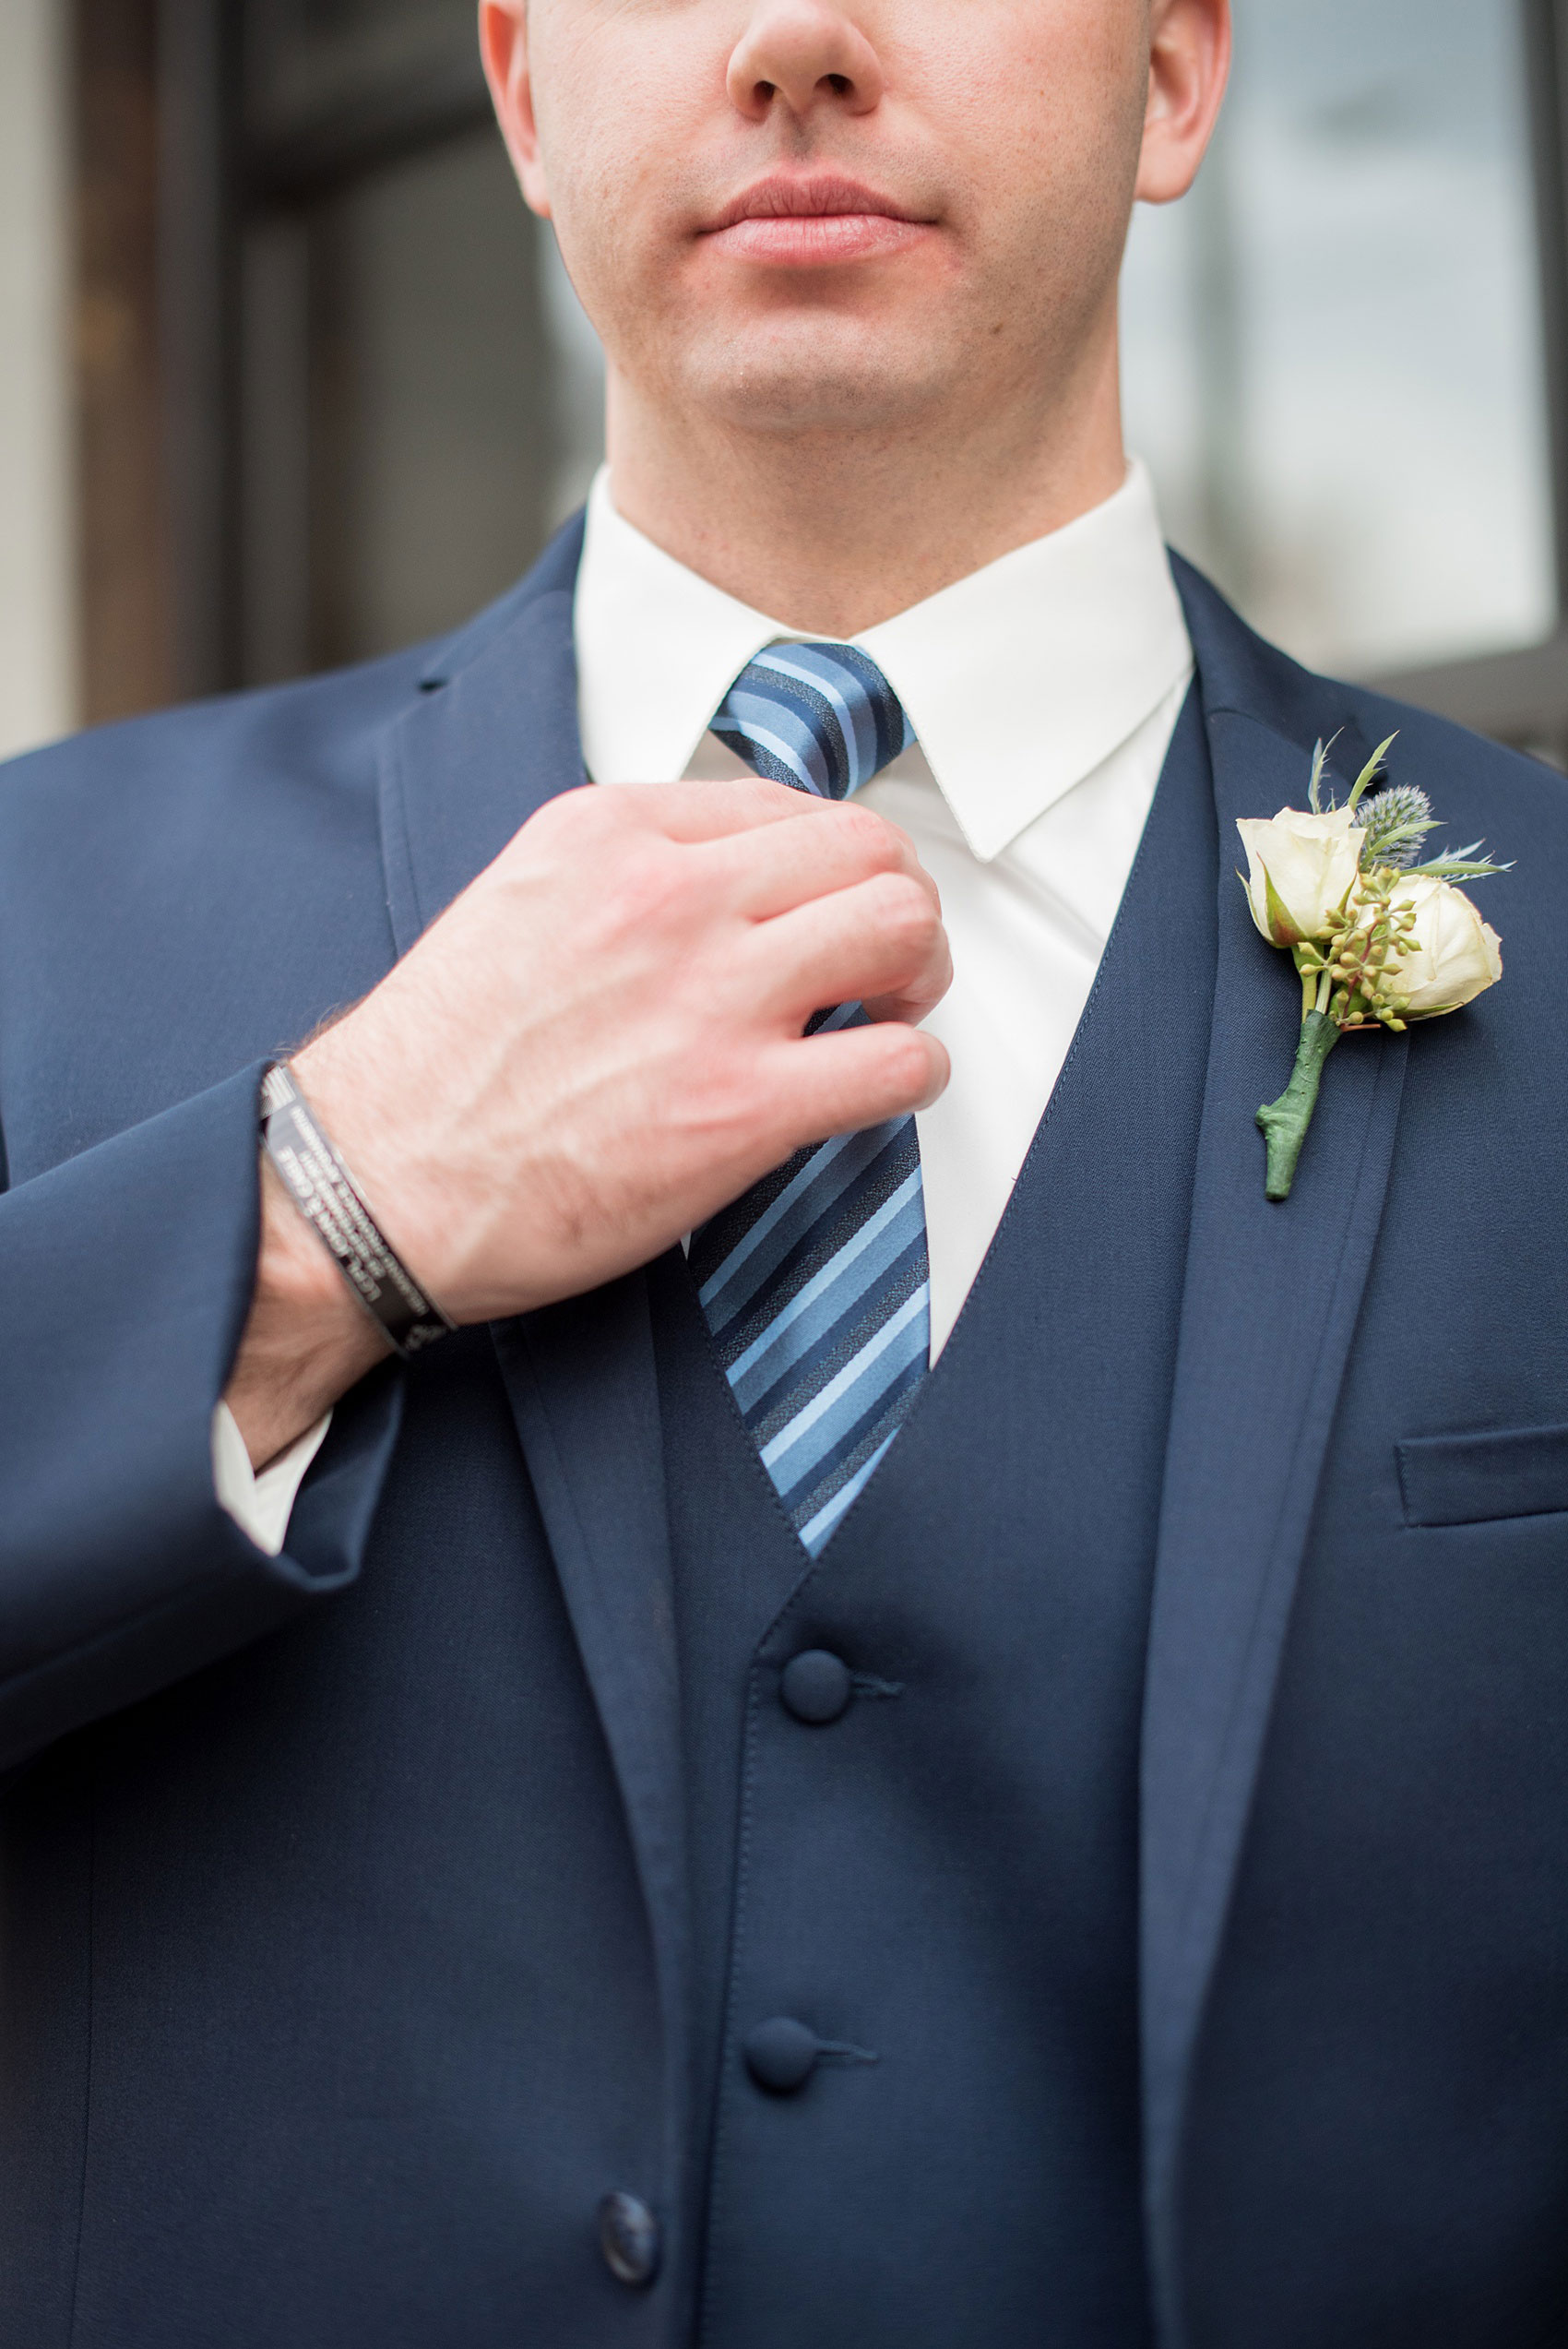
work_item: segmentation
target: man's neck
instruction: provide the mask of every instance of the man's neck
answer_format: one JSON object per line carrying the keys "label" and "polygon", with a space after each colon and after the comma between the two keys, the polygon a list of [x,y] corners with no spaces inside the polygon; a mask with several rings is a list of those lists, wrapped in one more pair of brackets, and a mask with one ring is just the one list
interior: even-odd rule
{"label": "man's neck", "polygon": [[742,433],[643,399],[623,378],[612,377],[610,442],[616,509],[666,552],[732,596],[803,634],[845,639],[890,618],[1016,548],[1066,525],[1115,494],[1125,475],[1114,344],[1089,380],[1052,402],[1034,399],[1001,415],[950,414],[896,430]]}

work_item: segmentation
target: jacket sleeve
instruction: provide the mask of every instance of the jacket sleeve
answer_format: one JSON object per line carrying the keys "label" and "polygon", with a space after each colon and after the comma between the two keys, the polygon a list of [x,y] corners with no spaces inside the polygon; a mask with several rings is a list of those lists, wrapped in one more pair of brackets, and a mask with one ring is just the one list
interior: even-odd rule
{"label": "jacket sleeve", "polygon": [[329,1437],[292,1511],[282,1553],[267,1556],[218,1503],[210,1430],[249,1307],[258,1232],[257,1066],[0,1194],[0,1770],[72,1729],[148,1695],[274,1628],[355,1580],[396,1436],[403,1389],[396,1364],[375,1371],[338,1405]]}

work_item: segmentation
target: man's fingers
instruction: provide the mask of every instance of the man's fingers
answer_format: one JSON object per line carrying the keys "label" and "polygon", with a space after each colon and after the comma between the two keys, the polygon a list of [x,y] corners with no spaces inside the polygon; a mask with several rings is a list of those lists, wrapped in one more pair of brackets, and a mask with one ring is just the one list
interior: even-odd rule
{"label": "man's fingers", "polygon": [[801,822],[776,825],[708,843],[702,853],[732,909],[754,920],[767,920],[882,873],[901,873],[919,883],[939,914],[940,895],[907,835],[867,810],[819,801],[807,804],[820,814],[803,813]]}
{"label": "man's fingers", "polygon": [[766,1072],[776,1115],[774,1136],[780,1162],[794,1149],[929,1106],[944,1091],[950,1072],[947,1054],[938,1040],[915,1028],[887,1023],[811,1036],[771,1048]]}
{"label": "man's fingers", "polygon": [[548,799],[513,836],[495,863],[503,873],[518,866],[536,870],[540,861],[600,864],[607,851],[652,839],[678,845],[706,843],[800,818],[803,811],[832,805],[759,779],[667,784],[583,785]]}
{"label": "man's fingers", "polygon": [[947,939],[931,894],[907,873],[884,873],[832,895],[816,899],[758,926],[748,940],[742,968],[748,982],[756,987],[763,1016],[795,1022],[818,1008],[846,1000],[897,1001],[902,1017],[922,1017],[944,994],[953,975]]}
{"label": "man's fingers", "polygon": [[589,787],[624,804],[634,818],[677,842],[693,843],[714,841],[807,817],[814,811],[831,812],[834,803],[815,799],[812,795],[763,779]]}

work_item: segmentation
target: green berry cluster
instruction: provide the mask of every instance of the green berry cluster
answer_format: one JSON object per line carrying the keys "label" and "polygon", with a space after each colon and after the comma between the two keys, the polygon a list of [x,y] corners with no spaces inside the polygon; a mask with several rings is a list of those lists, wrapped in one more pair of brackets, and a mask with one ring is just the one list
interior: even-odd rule
{"label": "green berry cluster", "polygon": [[[1399,989],[1402,960],[1414,948],[1417,909],[1413,903],[1396,909],[1390,900],[1402,875],[1386,864],[1361,875],[1347,900],[1342,922],[1323,948],[1304,941],[1294,952],[1304,984],[1318,979],[1320,1005],[1342,1030],[1380,1022],[1395,1032],[1403,1031],[1409,997]],[[1327,1002],[1321,1000],[1324,976],[1327,976]]]}

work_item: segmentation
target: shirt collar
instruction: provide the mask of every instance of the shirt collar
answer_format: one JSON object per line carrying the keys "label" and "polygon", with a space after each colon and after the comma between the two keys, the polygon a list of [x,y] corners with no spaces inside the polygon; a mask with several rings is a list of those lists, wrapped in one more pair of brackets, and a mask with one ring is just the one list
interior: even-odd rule
{"label": "shirt collar", "polygon": [[[877,662],[904,704],[933,776],[975,855],[989,860],[1126,741],[1192,667],[1192,651],[1146,468],[1134,460],[1120,491],[1058,531],[1016,549],[852,641]],[[604,470],[591,490],[574,611],[582,738],[587,770],[599,782],[675,781],[683,774],[734,676],[767,642],[802,636],[731,597],[662,551],[616,512]]]}

